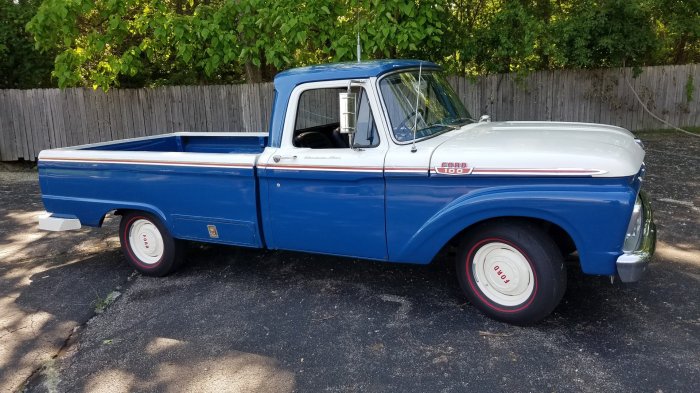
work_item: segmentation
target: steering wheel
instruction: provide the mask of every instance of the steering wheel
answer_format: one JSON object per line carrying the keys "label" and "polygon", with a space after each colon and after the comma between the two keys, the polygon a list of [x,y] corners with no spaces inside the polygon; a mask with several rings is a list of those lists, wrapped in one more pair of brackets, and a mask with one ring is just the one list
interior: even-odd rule
{"label": "steering wheel", "polygon": [[[413,123],[411,126],[407,126],[407,123],[416,116],[420,116],[420,118],[423,118],[423,114],[421,109],[417,109],[419,110],[414,110],[407,115],[399,124],[399,125],[394,128],[394,133],[397,138],[402,140],[400,141],[405,141],[412,138],[413,130]],[[408,135],[409,132],[411,136],[403,137],[399,137],[399,134],[403,135],[404,134]]]}

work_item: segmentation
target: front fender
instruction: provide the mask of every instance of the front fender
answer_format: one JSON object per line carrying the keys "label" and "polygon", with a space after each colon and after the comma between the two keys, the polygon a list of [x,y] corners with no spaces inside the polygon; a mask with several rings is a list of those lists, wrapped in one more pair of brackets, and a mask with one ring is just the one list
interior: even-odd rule
{"label": "front fender", "polygon": [[613,274],[615,270],[615,258],[619,255],[634,197],[634,190],[628,187],[604,187],[565,189],[546,187],[510,187],[506,186],[483,189],[460,196],[449,203],[432,215],[411,237],[392,259],[399,261],[413,263],[429,263],[443,246],[465,229],[486,220],[502,217],[516,217],[533,218],[550,222],[559,226],[571,236],[578,250],[583,271],[590,274]]}

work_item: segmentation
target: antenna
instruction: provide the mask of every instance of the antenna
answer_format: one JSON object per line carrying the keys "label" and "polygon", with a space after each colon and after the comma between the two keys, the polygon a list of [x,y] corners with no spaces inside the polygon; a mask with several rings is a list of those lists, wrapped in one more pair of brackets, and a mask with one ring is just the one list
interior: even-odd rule
{"label": "antenna", "polygon": [[413,141],[411,151],[414,154],[417,150],[415,143],[417,127],[417,122],[419,113],[418,110],[419,99],[422,74],[422,60],[419,64],[419,75],[418,82],[416,90],[416,104],[414,110],[414,116],[413,137]]}
{"label": "antenna", "polygon": [[356,50],[357,54],[357,62],[360,63],[361,61],[361,52],[360,31],[360,27],[359,12],[359,8],[357,8],[356,11],[356,24],[357,36],[356,34],[357,42]]}

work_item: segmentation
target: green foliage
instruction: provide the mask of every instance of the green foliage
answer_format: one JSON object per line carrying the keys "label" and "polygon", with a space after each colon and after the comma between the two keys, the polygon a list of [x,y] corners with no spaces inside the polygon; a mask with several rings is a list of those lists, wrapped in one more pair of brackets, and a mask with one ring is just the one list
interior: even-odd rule
{"label": "green foliage", "polygon": [[498,8],[494,8],[484,14],[484,22],[475,28],[473,59],[479,73],[498,72],[523,72],[537,68],[539,61],[537,49],[541,44],[540,38],[545,31],[545,27],[531,10],[520,1],[504,1]]}
{"label": "green foliage", "polygon": [[451,72],[470,75],[497,72],[526,73],[537,69],[636,66],[700,60],[700,0],[310,0],[44,0],[26,27],[34,36],[37,48],[45,52],[47,58],[55,59],[52,74],[59,86],[92,86],[106,89],[112,86],[249,82],[269,80],[280,70],[297,66],[335,61],[354,61],[357,32],[363,45],[363,58],[423,58],[440,62]]}
{"label": "green foliage", "polygon": [[657,54],[657,62],[667,64],[673,64],[696,63],[700,62],[700,0],[647,0],[642,3],[651,11],[653,23],[655,27],[659,50]]}
{"label": "green foliage", "polygon": [[32,36],[24,30],[24,26],[34,15],[40,3],[40,0],[0,0],[0,88],[22,88],[51,86],[50,74],[53,67],[53,51],[43,54],[34,49],[34,41]]}
{"label": "green foliage", "polygon": [[551,38],[553,64],[558,67],[575,67],[579,68],[608,67],[643,64],[644,60],[656,49],[655,35],[651,21],[651,12],[638,2],[626,0],[610,0],[602,2],[595,0],[579,0],[566,7],[559,10],[559,18],[551,23]]}

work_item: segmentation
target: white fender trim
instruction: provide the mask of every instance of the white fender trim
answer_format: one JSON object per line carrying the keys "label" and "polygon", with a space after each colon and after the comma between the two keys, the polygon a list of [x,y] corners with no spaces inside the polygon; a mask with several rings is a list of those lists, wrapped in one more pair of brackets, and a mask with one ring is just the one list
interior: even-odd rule
{"label": "white fender trim", "polygon": [[78,218],[65,218],[53,217],[51,213],[45,213],[40,215],[38,219],[38,226],[40,230],[55,231],[61,231],[76,230],[81,228],[81,224]]}

